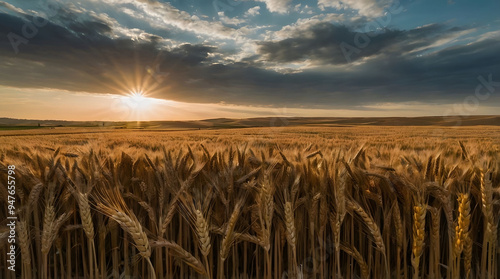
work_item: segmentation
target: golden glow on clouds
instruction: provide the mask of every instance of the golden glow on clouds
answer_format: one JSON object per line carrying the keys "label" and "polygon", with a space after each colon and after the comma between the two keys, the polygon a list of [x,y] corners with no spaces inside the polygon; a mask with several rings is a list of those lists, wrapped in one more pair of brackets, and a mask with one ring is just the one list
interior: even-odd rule
{"label": "golden glow on clouds", "polygon": [[[3,99],[0,103],[0,117],[5,117],[25,119],[89,121],[143,121],[166,120],[194,120],[216,118],[283,117],[376,117],[441,115],[450,109],[460,114],[456,107],[461,104],[437,105],[431,105],[415,103],[397,104],[390,103],[356,109],[330,109],[273,108],[267,107],[213,104],[186,103],[152,98],[138,90],[126,95],[76,93],[68,91],[45,89],[29,89],[6,87],[0,87],[0,95]],[[481,104],[473,114],[498,114],[496,107],[485,104]]]}

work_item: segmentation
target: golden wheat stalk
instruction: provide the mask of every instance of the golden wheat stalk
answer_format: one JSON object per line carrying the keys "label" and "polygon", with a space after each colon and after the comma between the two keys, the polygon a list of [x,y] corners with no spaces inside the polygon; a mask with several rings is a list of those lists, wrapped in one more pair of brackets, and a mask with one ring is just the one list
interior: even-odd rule
{"label": "golden wheat stalk", "polygon": [[413,208],[413,231],[412,254],[412,263],[414,270],[413,279],[419,279],[420,259],[424,251],[425,229],[426,205],[419,202],[417,202]]}
{"label": "golden wheat stalk", "polygon": [[380,232],[380,229],[373,218],[356,202],[350,199],[346,199],[346,204],[349,209],[357,213],[362,219],[364,224],[368,228],[370,233],[373,238],[373,241],[376,247],[381,253],[385,254],[385,247],[382,236]]}
{"label": "golden wheat stalk", "polygon": [[211,247],[211,240],[209,232],[209,226],[207,221],[204,217],[202,212],[199,209],[195,210],[196,218],[196,230],[200,244],[200,249],[202,254],[206,257],[209,255]]}
{"label": "golden wheat stalk", "polygon": [[239,202],[235,207],[233,211],[229,220],[228,220],[226,228],[224,232],[224,236],[221,245],[220,255],[221,261],[224,261],[227,257],[230,249],[234,242],[235,238],[235,232],[234,230],[241,211],[242,203],[243,202]]}
{"label": "golden wheat stalk", "polygon": [[166,240],[161,240],[159,241],[153,241],[152,244],[155,247],[166,247],[170,249],[169,251],[179,258],[184,262],[191,267],[197,272],[202,275],[207,274],[205,268],[201,262],[194,256],[190,253],[177,244]]}
{"label": "golden wheat stalk", "polygon": [[341,243],[339,248],[355,259],[358,264],[360,268],[361,278],[369,278],[370,270],[370,269],[368,265],[361,254],[354,246],[348,247],[345,243]]}
{"label": "golden wheat stalk", "polygon": [[292,252],[289,256],[291,259],[291,271],[293,276],[296,276],[297,269],[296,268],[296,237],[295,220],[293,207],[291,202],[287,201],[284,206],[285,219],[286,235],[287,241],[289,245],[289,247],[291,247]]}
{"label": "golden wheat stalk", "polygon": [[31,278],[31,266],[30,241],[29,231],[25,221],[19,221],[16,228],[18,233],[19,245],[21,249],[22,260],[23,266],[23,277],[26,278]]}
{"label": "golden wheat stalk", "polygon": [[495,262],[494,259],[496,255],[495,249],[497,242],[497,222],[496,224],[493,208],[493,190],[491,178],[493,173],[481,171],[480,174],[482,211],[484,216],[485,224],[485,229],[483,239],[482,257],[481,262],[482,278],[493,278],[493,266]]}
{"label": "golden wheat stalk", "polygon": [[470,258],[471,256],[472,242],[470,238],[469,225],[470,227],[470,198],[469,193],[459,193],[457,197],[458,205],[458,218],[455,233],[455,244],[454,251],[457,264],[455,271],[454,269],[455,274],[459,274],[460,270],[460,259],[462,252],[465,252],[464,265],[467,277],[469,276],[471,268],[471,262]]}
{"label": "golden wheat stalk", "polygon": [[385,247],[381,232],[379,227],[373,218],[356,202],[350,199],[346,199],[346,205],[349,210],[354,212],[358,214],[361,218],[363,220],[363,224],[367,227],[370,234],[373,238],[373,241],[377,250],[382,254],[385,265],[385,276],[389,277],[390,272],[389,267],[388,261],[386,255]]}
{"label": "golden wheat stalk", "polygon": [[151,278],[156,278],[155,271],[150,260],[151,253],[151,249],[148,238],[135,214],[128,209],[120,193],[116,188],[112,189],[107,189],[103,188],[96,191],[95,199],[97,200],[96,208],[103,214],[114,220],[121,226],[123,230],[130,234],[137,250],[139,251],[139,255],[147,261],[149,265]]}

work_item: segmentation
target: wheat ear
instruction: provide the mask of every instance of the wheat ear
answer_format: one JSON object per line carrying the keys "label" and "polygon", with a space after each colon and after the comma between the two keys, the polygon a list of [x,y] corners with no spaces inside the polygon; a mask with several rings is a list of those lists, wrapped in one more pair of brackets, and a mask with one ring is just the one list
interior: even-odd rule
{"label": "wheat ear", "polygon": [[455,242],[455,255],[457,263],[456,274],[460,271],[459,265],[461,253],[465,251],[464,267],[466,272],[466,276],[468,276],[470,272],[471,266],[470,267],[471,262],[470,258],[471,256],[472,242],[471,242],[469,229],[470,223],[470,197],[468,193],[460,193],[457,198],[458,204],[458,211],[459,213],[456,227]]}
{"label": "wheat ear", "polygon": [[23,275],[22,273],[23,278],[31,278],[32,274],[31,273],[31,264],[30,243],[29,232],[25,221],[19,221],[16,228],[18,233],[19,245],[21,249],[22,260],[23,264]]}
{"label": "wheat ear", "polygon": [[196,229],[200,245],[200,249],[202,254],[206,257],[209,255],[211,247],[211,240],[209,232],[209,226],[201,211],[197,209],[195,212],[196,216]]}
{"label": "wheat ear", "polygon": [[222,262],[227,258],[230,248],[232,245],[235,239],[234,229],[241,210],[242,203],[238,203],[235,207],[227,224],[227,225],[221,245],[220,256],[222,260]]}
{"label": "wheat ear", "polygon": [[197,272],[201,274],[206,274],[206,272],[205,268],[201,262],[195,257],[190,253],[177,244],[166,240],[163,240],[159,241],[155,241],[151,243],[155,247],[166,247],[170,249],[169,251],[179,258],[191,267]]}
{"label": "wheat ear", "polygon": [[362,219],[364,223],[368,228],[372,236],[377,249],[382,253],[385,254],[385,247],[381,233],[379,228],[376,224],[376,223],[373,219],[357,202],[347,199],[346,200],[346,204],[350,210],[352,210],[358,214]]}
{"label": "wheat ear", "polygon": [[420,257],[422,256],[424,248],[425,230],[426,204],[417,203],[413,208],[413,213],[414,211],[413,218],[413,234],[412,253],[413,257],[412,258],[412,263],[414,270],[414,274],[413,278],[415,279],[419,278]]}
{"label": "wheat ear", "polygon": [[122,229],[130,234],[135,245],[139,252],[140,256],[144,258],[148,262],[152,278],[156,278],[154,269],[150,261],[151,251],[149,240],[140,223],[134,213],[131,212],[126,205],[119,191],[116,189],[102,189],[96,192],[97,209],[105,215],[117,222],[122,228]]}

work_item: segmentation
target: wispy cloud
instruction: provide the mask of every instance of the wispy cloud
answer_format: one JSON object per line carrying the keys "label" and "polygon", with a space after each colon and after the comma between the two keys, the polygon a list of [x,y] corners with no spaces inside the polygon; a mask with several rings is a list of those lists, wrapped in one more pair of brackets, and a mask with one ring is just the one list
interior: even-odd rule
{"label": "wispy cloud", "polygon": [[[189,14],[188,12],[182,11],[176,8],[169,3],[160,2],[155,0],[102,0],[106,3],[116,8],[117,7],[123,11],[136,18],[147,22],[153,27],[160,29],[168,29],[175,28],[211,38],[216,38],[229,39],[240,35],[235,29],[225,26],[219,21],[209,21],[202,19],[198,16]],[[136,10],[132,13],[128,12],[130,11],[127,5],[133,5]]]}
{"label": "wispy cloud", "polygon": [[318,0],[318,4],[320,8],[324,9],[325,7],[329,7],[337,9],[351,9],[357,11],[360,15],[370,17],[378,17],[383,15],[385,9],[389,7],[392,4],[393,0]]}
{"label": "wispy cloud", "polygon": [[254,7],[253,7],[247,10],[244,14],[245,17],[249,17],[259,15],[260,13],[260,6],[256,6]]}
{"label": "wispy cloud", "polygon": [[285,13],[289,11],[292,0],[256,0],[256,1],[265,3],[267,8],[270,12],[283,13]]}

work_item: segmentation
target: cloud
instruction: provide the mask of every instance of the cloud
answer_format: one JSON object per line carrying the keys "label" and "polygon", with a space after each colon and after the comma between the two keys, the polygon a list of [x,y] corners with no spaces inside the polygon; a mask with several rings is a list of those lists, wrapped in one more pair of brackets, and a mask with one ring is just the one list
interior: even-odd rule
{"label": "cloud", "polygon": [[[354,46],[356,32],[347,26],[322,21],[318,18],[283,28],[275,40],[259,42],[258,55],[248,57],[240,62],[227,60],[222,64],[218,61],[229,56],[228,50],[207,41],[202,44],[188,43],[167,47],[162,43],[165,38],[139,30],[127,29],[105,14],[94,14],[88,11],[66,9],[48,21],[28,43],[19,45],[20,52],[16,55],[7,39],[0,42],[0,85],[22,88],[49,88],[79,92],[123,94],[140,87],[157,98],[194,103],[219,103],[262,106],[324,108],[360,108],[380,103],[419,102],[441,104],[461,102],[473,93],[478,83],[477,76],[492,74],[494,81],[500,80],[499,35],[494,32],[484,34],[467,44],[439,44],[438,48],[428,49],[444,38],[454,38],[469,28],[453,28],[443,24],[432,24],[408,30],[385,29],[372,34],[370,43],[352,57],[353,63],[347,63],[339,45],[344,41]],[[0,37],[6,38],[10,32],[22,35],[22,26],[32,19],[29,15],[0,13]],[[307,60],[311,66],[300,71],[281,73],[268,69],[268,62],[279,66],[288,63],[299,63]],[[498,104],[497,99],[492,98],[487,102],[492,105]]]}
{"label": "cloud", "polygon": [[348,25],[352,27],[358,27],[367,22],[359,17],[348,17],[342,14],[332,13],[324,13],[308,17],[300,18],[295,22],[291,24],[283,26],[280,30],[268,33],[265,39],[267,41],[273,41],[286,39],[295,37],[300,36],[300,33],[306,33],[317,25],[320,24],[329,23],[338,25],[343,24]]}
{"label": "cloud", "polygon": [[13,5],[6,2],[0,1],[0,12],[2,9],[6,9],[6,10],[21,14],[24,14],[25,12],[25,11],[21,9],[14,6]]}
{"label": "cloud", "polygon": [[298,4],[294,6],[294,11],[299,13],[302,14],[307,14],[311,15],[314,14],[313,9],[307,5]]}
{"label": "cloud", "polygon": [[382,54],[397,56],[403,56],[410,52],[424,51],[451,42],[459,36],[470,33],[470,30],[463,30],[459,28],[448,28],[444,25],[436,24],[429,25],[405,31],[387,29],[377,32],[360,33],[352,30],[346,26],[323,22],[312,21],[307,23],[281,30],[282,35],[285,39],[274,41],[263,41],[258,43],[259,47],[258,51],[265,61],[281,63],[300,62],[307,61],[314,64],[322,64],[341,65]]}
{"label": "cloud", "polygon": [[[158,44],[158,38],[151,35],[145,39],[135,40],[125,37],[113,38],[109,37],[111,28],[103,22],[79,21],[67,22],[66,26],[59,25],[49,21],[46,25],[39,29],[35,36],[29,39],[28,43],[19,45],[20,52],[16,55],[10,43],[5,41],[0,44],[0,84],[25,88],[54,88],[75,91],[121,94],[133,87],[149,83],[156,83],[153,76],[147,73],[147,66],[158,64],[157,60],[162,59],[166,68],[170,71],[180,73],[209,59],[209,53],[215,49],[209,46],[202,46],[187,44],[168,50],[162,50]],[[0,36],[5,37],[9,34],[15,33],[21,36],[23,27],[27,22],[24,18],[0,13]]]}
{"label": "cloud", "polygon": [[256,6],[252,8],[251,8],[244,13],[245,18],[246,17],[250,17],[260,15],[260,6]]}
{"label": "cloud", "polygon": [[231,18],[226,16],[224,12],[225,11],[221,11],[217,13],[221,22],[228,25],[238,25],[242,24],[246,22],[244,19],[240,19],[236,17]]}
{"label": "cloud", "polygon": [[318,5],[320,8],[331,7],[339,10],[342,9],[352,9],[357,11],[360,15],[368,17],[378,17],[383,15],[385,9],[389,7],[392,4],[393,0],[318,0]]}
{"label": "cloud", "polygon": [[265,3],[267,8],[270,12],[282,13],[286,13],[288,12],[290,7],[290,2],[291,4],[292,0],[256,0],[256,1]]}
{"label": "cloud", "polygon": [[[191,32],[198,35],[202,35],[210,38],[231,39],[240,37],[238,31],[230,27],[224,26],[221,22],[215,21],[209,21],[202,19],[195,15],[192,15],[185,11],[179,10],[167,2],[162,2],[154,0],[103,0],[103,2],[114,8],[122,11],[137,19],[147,21],[153,28],[170,30],[172,28],[176,28],[180,30]],[[132,14],[130,11],[130,4],[135,8]]]}

